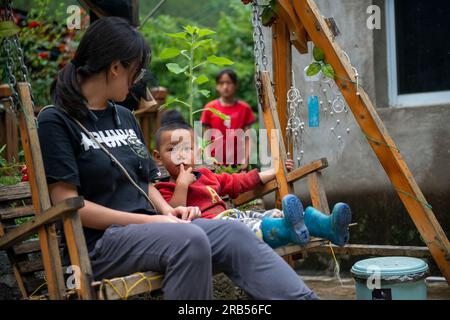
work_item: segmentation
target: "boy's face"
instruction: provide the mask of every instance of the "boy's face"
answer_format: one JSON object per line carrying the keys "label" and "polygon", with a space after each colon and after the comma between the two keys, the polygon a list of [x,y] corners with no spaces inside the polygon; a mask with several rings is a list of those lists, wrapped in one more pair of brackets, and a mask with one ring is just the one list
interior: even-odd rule
{"label": "boy's face", "polygon": [[162,131],[160,138],[160,145],[159,150],[155,150],[154,155],[158,165],[163,165],[172,177],[177,177],[180,171],[180,165],[183,164],[185,169],[194,166],[194,138],[191,130],[183,129],[177,129],[170,131]]}
{"label": "boy's face", "polygon": [[217,83],[216,88],[216,89],[220,96],[226,99],[232,98],[235,96],[236,90],[236,84],[234,84],[232,80],[229,76],[228,74],[223,74]]}

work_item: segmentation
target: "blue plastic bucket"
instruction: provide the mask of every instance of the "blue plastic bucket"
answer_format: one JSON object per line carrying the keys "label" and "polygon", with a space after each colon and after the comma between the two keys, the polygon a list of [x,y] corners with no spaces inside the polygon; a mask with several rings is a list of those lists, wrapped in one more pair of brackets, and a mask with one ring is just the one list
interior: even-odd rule
{"label": "blue plastic bucket", "polygon": [[356,292],[356,298],[359,300],[427,300],[427,289],[425,279],[428,274],[429,269],[427,263],[420,259],[407,257],[380,257],[370,259],[362,260],[354,264],[351,270],[352,275],[355,280]]}

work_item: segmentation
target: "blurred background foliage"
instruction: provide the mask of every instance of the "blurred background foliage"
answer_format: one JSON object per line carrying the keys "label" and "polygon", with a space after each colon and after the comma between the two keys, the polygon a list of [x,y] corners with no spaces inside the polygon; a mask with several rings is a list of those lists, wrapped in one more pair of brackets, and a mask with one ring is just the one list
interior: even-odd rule
{"label": "blurred background foliage", "polygon": [[[156,79],[155,83],[168,88],[170,95],[178,95],[187,91],[187,83],[183,81],[178,76],[168,72],[165,66],[167,62],[160,59],[159,55],[164,48],[174,46],[173,39],[167,38],[166,33],[172,33],[179,32],[184,25],[194,25],[200,27],[207,27],[217,32],[214,36],[209,49],[205,48],[207,53],[216,51],[217,55],[228,57],[236,63],[231,67],[238,73],[240,81],[238,97],[251,105],[257,112],[254,79],[254,67],[251,10],[249,6],[245,6],[238,0],[227,1],[217,0],[208,2],[191,0],[167,0],[159,9],[153,17],[147,21],[141,30],[151,46],[153,53],[152,61],[150,67]],[[68,5],[80,5],[76,0],[60,0],[56,1],[44,0],[13,0],[13,7],[29,13],[21,23],[22,30],[19,35],[25,54],[26,63],[30,71],[31,81],[36,101],[36,105],[41,106],[51,103],[49,91],[50,85],[59,70],[69,59],[88,23],[88,14],[83,10],[83,26],[81,30],[69,31],[65,28],[66,10]],[[213,94],[208,98],[200,97],[195,101],[199,109],[209,100],[217,97],[215,89],[215,76],[220,68],[216,66],[210,66],[203,71],[212,80],[206,85]],[[155,7],[159,0],[140,1],[140,11],[141,21]]]}

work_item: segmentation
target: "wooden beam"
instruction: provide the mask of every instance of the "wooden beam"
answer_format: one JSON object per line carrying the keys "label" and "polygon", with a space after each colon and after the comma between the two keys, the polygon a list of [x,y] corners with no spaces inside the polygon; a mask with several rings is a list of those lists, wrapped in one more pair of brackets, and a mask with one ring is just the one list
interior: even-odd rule
{"label": "wooden beam", "polygon": [[[260,186],[255,189],[242,194],[238,198],[231,200],[235,206],[239,206],[261,197],[271,192],[276,190],[278,187],[278,183],[274,180]],[[287,182],[292,183],[307,176],[309,174],[316,171],[321,170],[329,166],[326,158],[322,158],[292,171],[287,174]]]}
{"label": "wooden beam", "polygon": [[322,180],[322,176],[321,172],[313,172],[308,175],[308,184],[312,205],[315,208],[326,214],[330,214],[330,211],[328,203],[324,186]]}
{"label": "wooden beam", "polygon": [[[14,274],[16,279],[19,290],[23,298],[27,298],[28,294],[26,289],[24,283],[22,276],[19,271],[17,263],[15,257],[14,252],[12,248],[7,248],[6,250],[9,261]],[[5,234],[1,220],[0,221],[0,241]]]}
{"label": "wooden beam", "polygon": [[271,153],[274,167],[276,174],[276,179],[278,186],[281,199],[288,194],[293,193],[293,189],[287,180],[287,172],[285,167],[286,153],[285,146],[281,137],[281,128],[277,113],[275,97],[272,88],[269,72],[267,71],[262,71],[259,75],[261,79],[262,87],[262,107],[263,117],[267,131],[269,143],[270,143]]}
{"label": "wooden beam", "polygon": [[[29,181],[32,194],[32,199],[36,216],[40,215],[51,207],[40,146],[37,131],[31,97],[28,84],[23,82],[17,84],[17,88],[22,104],[22,109],[19,113],[19,124],[25,158],[28,170]],[[39,229],[39,238],[41,243],[43,263],[47,280],[49,295],[50,299],[63,299],[65,294],[65,288],[56,230],[54,225],[47,225]]]}
{"label": "wooden beam", "polygon": [[259,186],[253,190],[246,192],[242,194],[237,198],[232,200],[233,204],[236,206],[240,206],[251,201],[264,196],[265,195],[278,189],[278,184],[276,180],[273,180],[263,185]]}
{"label": "wooden beam", "polygon": [[[9,163],[15,163],[19,162],[19,138],[17,120],[16,115],[8,111],[5,114],[5,132],[4,132],[6,139],[6,158]],[[11,101],[6,99],[3,103],[6,110],[9,110],[11,106]]]}
{"label": "wooden beam", "polygon": [[47,224],[54,222],[58,219],[62,219],[63,216],[70,213],[74,210],[81,208],[83,205],[83,197],[76,197],[67,199],[57,205],[52,207],[45,212],[37,216],[31,220],[27,222],[22,224],[16,228],[5,234],[0,237],[0,249],[2,250],[11,247],[15,244],[21,241],[25,238],[31,234],[35,233],[38,229]]}
{"label": "wooden beam", "polygon": [[361,88],[357,88],[355,84],[355,75],[342,49],[334,40],[331,32],[313,0],[300,0],[292,2],[294,9],[313,42],[325,52],[327,63],[331,64],[337,76],[336,82],[362,131],[379,160],[408,212],[429,249],[441,271],[450,285],[450,243],[406,164],[376,111],[365,91]]}
{"label": "wooden beam", "polygon": [[[379,245],[368,245],[354,244],[350,244],[343,247],[340,247],[333,245],[333,250],[335,254],[345,255],[360,256],[366,255],[381,256],[407,256],[421,258],[426,258],[431,256],[430,250],[426,247],[412,246],[401,246]],[[324,244],[324,245],[308,248],[307,251],[309,253],[330,253],[330,248],[328,244]]]}
{"label": "wooden beam", "polygon": [[319,171],[328,167],[328,162],[326,158],[321,158],[321,159],[314,161],[294,170],[288,173],[287,178],[290,183],[294,182],[305,177],[309,174],[313,172]]}
{"label": "wooden beam", "polygon": [[287,35],[287,37],[298,51],[299,53],[304,54],[308,53],[307,38],[307,32],[294,12],[291,4],[292,0],[277,0],[279,18],[276,22],[282,21],[287,27],[289,32]]}
{"label": "wooden beam", "polygon": [[5,98],[12,96],[12,92],[8,84],[1,84],[0,87],[0,99]]}
{"label": "wooden beam", "polygon": [[27,198],[31,197],[31,191],[29,186],[29,182],[21,182],[14,185],[0,185],[0,202]]}
{"label": "wooden beam", "polygon": [[292,255],[298,254],[315,247],[318,246],[328,243],[328,240],[324,240],[316,238],[312,238],[305,246],[301,246],[296,244],[292,244],[278,248],[274,249],[275,252],[282,257]]}
{"label": "wooden beam", "polygon": [[85,6],[88,9],[92,10],[96,15],[99,19],[108,16],[108,13],[106,12],[102,9],[93,4],[91,0],[79,0],[81,4]]}
{"label": "wooden beam", "polygon": [[[287,93],[291,86],[292,80],[292,64],[291,45],[289,39],[289,31],[286,24],[282,19],[278,19],[272,27],[272,42],[273,64],[273,69],[274,89],[277,105],[277,112],[280,124],[280,127],[284,143],[287,144],[286,133],[286,129],[288,120],[287,105],[288,104],[287,97]],[[288,151],[292,158],[293,150],[292,145]]]}
{"label": "wooden beam", "polygon": [[[71,263],[71,265],[79,268],[79,270],[72,270],[74,273],[75,277],[79,276],[79,287],[75,289],[83,300],[92,300],[95,295],[91,284],[94,278],[88,254],[86,243],[80,218],[78,213],[75,209],[71,215],[64,217],[63,221],[64,233]],[[79,274],[76,273],[79,271]]]}

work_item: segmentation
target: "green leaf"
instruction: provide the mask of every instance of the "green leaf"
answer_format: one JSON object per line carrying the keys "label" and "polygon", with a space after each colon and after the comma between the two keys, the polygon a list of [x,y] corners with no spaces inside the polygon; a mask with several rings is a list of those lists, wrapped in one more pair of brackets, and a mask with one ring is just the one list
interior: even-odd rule
{"label": "green leaf", "polygon": [[197,42],[194,44],[194,48],[202,47],[203,46],[211,42],[213,40],[211,39],[203,39],[205,40],[201,40]]}
{"label": "green leaf", "polygon": [[211,108],[206,109],[208,110],[220,118],[225,121],[225,120],[229,120],[230,118],[231,117],[227,115],[214,108],[211,107]]}
{"label": "green leaf", "polygon": [[186,67],[182,68],[176,63],[169,63],[167,64],[166,65],[167,69],[171,72],[175,74],[180,74],[186,71],[188,67],[189,66],[184,66]]}
{"label": "green leaf", "polygon": [[306,72],[307,76],[309,76],[310,77],[315,75],[321,71],[321,64],[318,62],[313,62],[308,68]]}
{"label": "green leaf", "polygon": [[207,57],[207,61],[213,64],[221,66],[224,65],[230,65],[234,64],[234,62],[227,58],[223,57],[219,57],[217,56],[213,55]]}
{"label": "green leaf", "polygon": [[335,79],[335,73],[333,67],[329,64],[324,64],[322,67],[322,71],[325,76],[332,79]]}
{"label": "green leaf", "polygon": [[168,59],[179,56],[181,54],[181,50],[174,48],[164,48],[160,55],[161,60],[162,59]]}
{"label": "green leaf", "polygon": [[198,27],[193,26],[189,25],[185,25],[187,26],[184,26],[184,30],[189,34],[192,35],[198,32],[199,31]]}
{"label": "green leaf", "polygon": [[178,33],[168,33],[166,34],[168,37],[182,39],[186,39],[186,32],[180,32]]}
{"label": "green leaf", "polygon": [[313,50],[313,56],[316,61],[323,61],[325,59],[325,55],[323,51],[318,47],[314,47]]}
{"label": "green leaf", "polygon": [[199,93],[206,97],[209,97],[210,93],[210,91],[208,90],[198,90]]}
{"label": "green leaf", "polygon": [[209,81],[209,78],[208,77],[204,75],[201,75],[197,78],[196,78],[195,82],[200,85],[205,83]]}
{"label": "green leaf", "polygon": [[216,32],[209,29],[205,29],[207,28],[203,29],[199,29],[198,32],[199,38],[210,35],[215,34]]}
{"label": "green leaf", "polygon": [[0,39],[6,37],[10,37],[14,35],[20,31],[20,29],[14,22],[10,21],[0,21]]}

